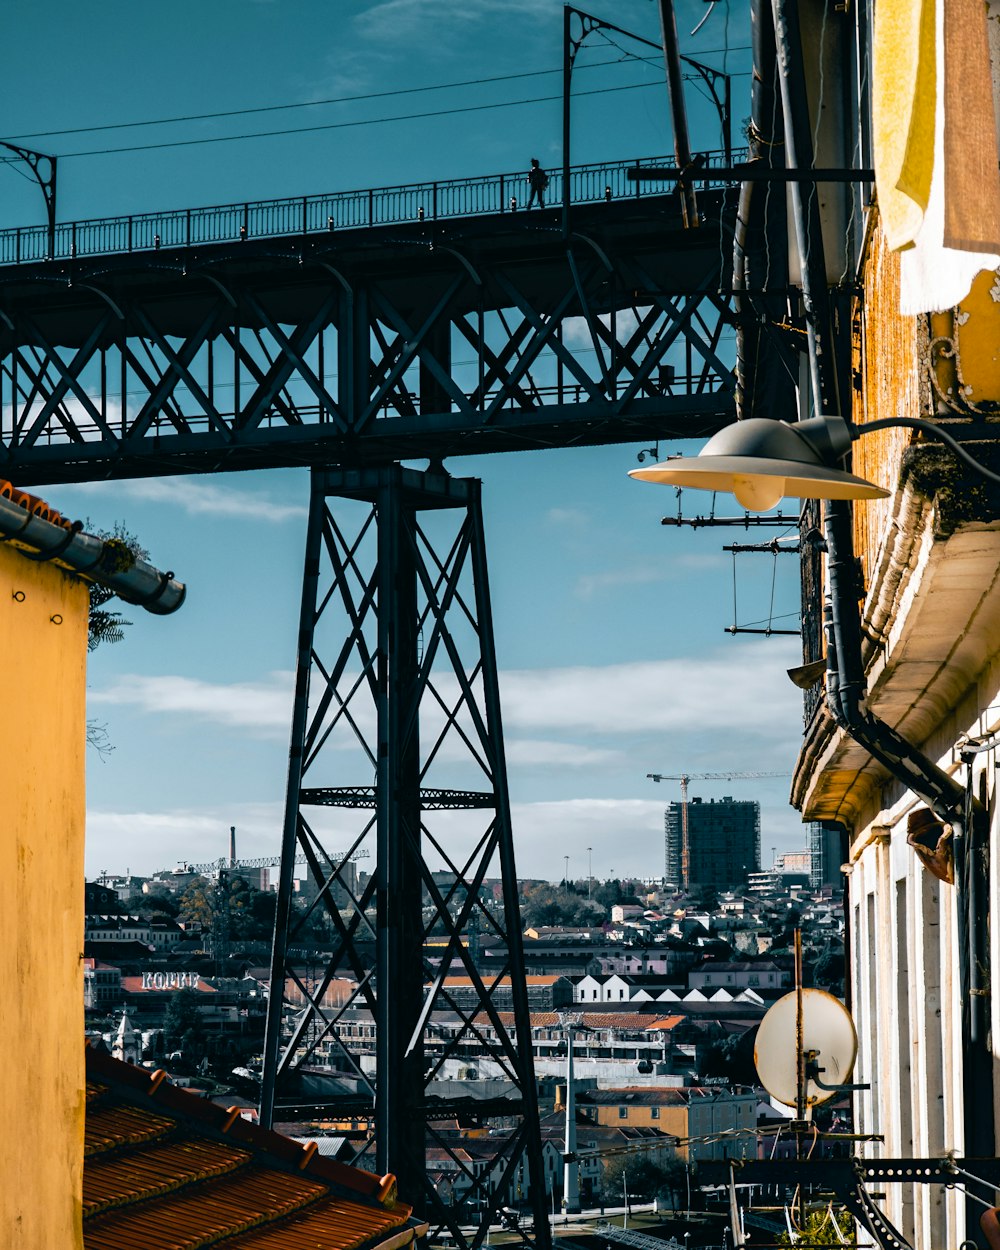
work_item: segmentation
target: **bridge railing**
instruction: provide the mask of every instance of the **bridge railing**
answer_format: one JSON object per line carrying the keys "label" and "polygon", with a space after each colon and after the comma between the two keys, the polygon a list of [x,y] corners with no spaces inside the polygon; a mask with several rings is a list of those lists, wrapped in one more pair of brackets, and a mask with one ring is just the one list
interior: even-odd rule
{"label": "bridge railing", "polygon": [[[312,235],[340,230],[524,211],[529,193],[526,170],[476,177],[247,203],[86,220],[58,224],[52,246],[46,226],[0,230],[0,265],[69,259],[78,256],[114,254],[236,242],[254,238]],[[638,166],[673,166],[671,157],[656,157],[572,167],[569,199],[575,204],[638,198],[671,190],[671,184],[646,184],[628,179],[627,171]],[[722,152],[704,152],[695,184],[696,189],[725,185],[712,172],[729,163]],[[562,171],[553,169],[544,197],[548,208],[562,204]]]}

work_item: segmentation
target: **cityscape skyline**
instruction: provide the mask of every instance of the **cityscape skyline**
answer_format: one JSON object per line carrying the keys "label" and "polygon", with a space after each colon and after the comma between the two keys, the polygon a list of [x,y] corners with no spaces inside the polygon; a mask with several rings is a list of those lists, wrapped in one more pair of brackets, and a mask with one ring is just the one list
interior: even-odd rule
{"label": "cityscape skyline", "polygon": [[[563,6],[555,0],[522,0],[512,7],[474,0],[456,23],[449,5],[401,0],[363,4],[352,15],[305,0],[294,25],[272,4],[253,4],[239,23],[182,2],[165,30],[155,16],[113,3],[84,20],[71,5],[46,43],[27,12],[12,14],[12,35],[26,51],[2,86],[11,139],[60,156],[59,220],[524,169],[533,155],[552,171],[561,161],[559,84]],[[449,472],[482,480],[517,868],[523,874],[559,880],[565,850],[592,846],[595,873],[655,875],[661,852],[664,803],[645,776],[653,770],[791,770],[798,747],[802,701],[784,673],[800,660],[797,639],[724,634],[731,627],[794,627],[799,589],[792,562],[722,553],[720,531],[661,529],[660,519],[679,508],[675,495],[626,478],[644,447],[626,445],[449,460]],[[89,669],[89,715],[106,728],[113,751],[89,759],[87,869],[92,875],[109,861],[139,869],[181,858],[214,859],[234,822],[252,856],[274,855],[280,842],[308,484],[306,471],[289,469],[43,487],[40,492],[65,513],[106,529],[120,521],[189,587],[188,602],[170,621],[135,620],[122,643],[93,653]],[[574,73],[572,160],[579,163],[667,153],[672,144],[661,60],[649,48],[596,34],[582,48]],[[690,1],[677,7],[683,50],[732,75],[736,118],[749,85],[749,20]],[[781,780],[757,788],[768,845],[797,848],[806,836]],[[40,217],[39,190],[8,167],[0,226],[20,226]],[[631,0],[594,6],[614,24],[657,39],[655,6]],[[119,72],[96,83],[80,70],[120,45],[124,28],[133,47],[148,39],[158,58],[117,58]],[[718,118],[694,81],[687,86],[695,146],[719,147]],[[35,47],[63,84],[60,93],[39,94],[28,71]],[[305,21],[313,32],[313,55],[304,66],[297,34]],[[183,33],[185,11],[200,25],[197,57]],[[583,323],[572,346],[583,358],[593,347]],[[723,783],[702,790],[706,798],[731,792]],[[243,116],[240,108],[296,110]],[[529,228],[546,228],[546,219],[535,209]],[[387,82],[404,94],[380,101]]]}

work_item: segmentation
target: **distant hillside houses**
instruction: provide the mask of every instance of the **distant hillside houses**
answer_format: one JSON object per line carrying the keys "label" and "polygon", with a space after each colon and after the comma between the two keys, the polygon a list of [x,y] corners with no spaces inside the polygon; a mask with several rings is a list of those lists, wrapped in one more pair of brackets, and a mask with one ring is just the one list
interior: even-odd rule
{"label": "distant hillside houses", "polygon": [[706,1087],[661,1088],[640,1086],[582,1091],[577,1095],[576,1104],[581,1115],[599,1124],[658,1129],[677,1138],[677,1155],[691,1161],[729,1157],[755,1157],[758,1095],[750,1089],[730,1089],[713,1085]]}
{"label": "distant hillside houses", "polygon": [[791,984],[791,973],[772,960],[736,962],[713,960],[704,961],[689,969],[683,983],[654,972],[626,974],[622,973],[594,974],[568,978],[573,986],[573,1002],[588,1003],[689,1002],[749,1000],[761,1002],[760,991],[786,990]]}
{"label": "distant hillside houses", "polygon": [[172,950],[187,936],[180,925],[170,920],[152,922],[137,916],[113,914],[89,914],[85,916],[84,943],[103,942],[137,942],[157,950]]}
{"label": "distant hillside houses", "polygon": [[688,972],[688,985],[693,989],[702,989],[707,987],[784,989],[791,986],[792,979],[790,970],[781,967],[773,961],[759,961],[727,962],[713,961],[704,963]]}

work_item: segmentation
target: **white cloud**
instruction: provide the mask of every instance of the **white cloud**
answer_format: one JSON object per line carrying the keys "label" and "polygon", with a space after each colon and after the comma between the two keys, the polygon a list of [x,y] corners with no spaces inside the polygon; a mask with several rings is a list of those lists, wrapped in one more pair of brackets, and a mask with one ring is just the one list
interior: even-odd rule
{"label": "white cloud", "polygon": [[710,652],[695,659],[676,659],[603,666],[513,671],[500,674],[505,721],[509,728],[530,731],[596,732],[604,736],[650,732],[724,730],[746,735],[798,734],[801,698],[782,670],[799,662],[799,647],[794,639],[773,639]]}
{"label": "white cloud", "polygon": [[576,743],[545,740],[514,738],[508,735],[505,739],[505,756],[509,765],[520,770],[535,767],[552,767],[591,768],[622,762],[623,756],[621,751],[599,748]]}
{"label": "white cloud", "polygon": [[[165,504],[177,507],[191,515],[225,517],[276,523],[306,517],[307,509],[302,505],[273,501],[262,491],[243,491],[204,480],[178,477],[162,479],[140,479],[115,482],[114,487],[115,497],[144,503]],[[61,493],[105,494],[108,488],[106,483],[81,483],[61,488]]]}
{"label": "white cloud", "polygon": [[[676,795],[664,795],[662,800],[624,800],[581,798],[555,802],[515,803],[512,808],[512,824],[518,875],[560,880],[568,869],[570,879],[586,879],[591,870],[596,881],[610,877],[635,876],[646,879],[661,877],[664,869],[664,807]],[[805,848],[806,838],[798,813],[790,808],[764,808],[762,804],[763,856],[770,863],[772,847],[781,852]]]}
{"label": "white cloud", "polygon": [[229,853],[229,827],[234,824],[237,829],[237,856],[243,858],[275,857],[280,853],[283,803],[228,804],[225,808],[176,809],[171,811],[116,811],[94,808],[87,810],[87,874],[92,877],[106,867],[113,872],[129,870],[140,875],[175,867],[180,863],[211,862]]}
{"label": "white cloud", "polygon": [[518,17],[541,17],[552,12],[550,0],[466,0],[461,4],[455,4],[453,0],[382,0],[355,18],[355,26],[367,38],[399,42],[422,36],[439,47],[446,38],[463,28],[469,29],[499,14],[509,22]]}
{"label": "white cloud", "polygon": [[[572,317],[565,321],[563,330],[564,340],[572,350],[593,350],[593,338],[586,317]],[[615,332],[619,342],[624,343],[633,335],[638,325],[638,318],[630,308],[619,312],[614,320]],[[611,314],[600,314],[598,318],[605,328],[610,331],[612,324]],[[602,339],[602,350],[607,351]]]}
{"label": "white cloud", "polygon": [[615,590],[625,587],[654,583],[666,580],[669,576],[669,568],[666,562],[614,569],[580,576],[577,580],[575,590],[577,597],[587,600],[606,590]]}
{"label": "white cloud", "polygon": [[181,676],[157,676],[123,675],[107,688],[90,691],[90,704],[130,706],[148,714],[174,714],[231,727],[265,731],[269,736],[288,735],[291,716],[293,674],[289,672],[273,672],[263,681],[219,684]]}
{"label": "white cloud", "polygon": [[548,510],[546,514],[546,520],[553,525],[577,531],[586,529],[589,523],[589,518],[586,512],[580,509],[555,507]]}
{"label": "white cloud", "polygon": [[[591,764],[611,762],[618,754],[607,747],[607,739],[675,733],[696,734],[715,733],[721,742],[795,741],[800,725],[800,697],[783,672],[800,660],[796,640],[780,638],[717,649],[697,658],[661,660],[613,665],[506,671],[500,674],[503,715],[508,732],[508,753],[518,752],[521,762],[539,763],[542,750],[548,763],[568,762],[582,751],[592,750]],[[91,704],[129,706],[151,715],[166,714],[284,737],[290,725],[293,673],[273,672],[260,680],[220,684],[182,676],[123,675],[105,688],[90,691]],[[442,672],[434,682],[446,703],[458,697],[455,679]],[[353,710],[363,729],[372,729],[370,701],[362,700]],[[428,735],[441,725],[441,711],[429,703],[425,712]],[[575,739],[595,734],[600,741],[580,744]]]}

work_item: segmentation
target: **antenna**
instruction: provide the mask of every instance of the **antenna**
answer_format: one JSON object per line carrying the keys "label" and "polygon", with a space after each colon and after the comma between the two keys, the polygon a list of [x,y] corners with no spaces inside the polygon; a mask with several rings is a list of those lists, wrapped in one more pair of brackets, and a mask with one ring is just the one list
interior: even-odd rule
{"label": "antenna", "polygon": [[[838,1093],[851,1074],[857,1054],[857,1036],[850,1013],[838,999],[822,990],[806,988],[788,993],[771,1006],[759,1025],[754,1054],[757,1071],[763,1085],[779,1102],[791,1106],[799,1105],[800,1075],[804,1080],[804,1096],[801,1104],[807,1108],[827,1100]],[[801,1051],[796,1047],[798,994],[801,993]],[[829,1083],[816,1081],[819,1071],[828,1074]]]}

